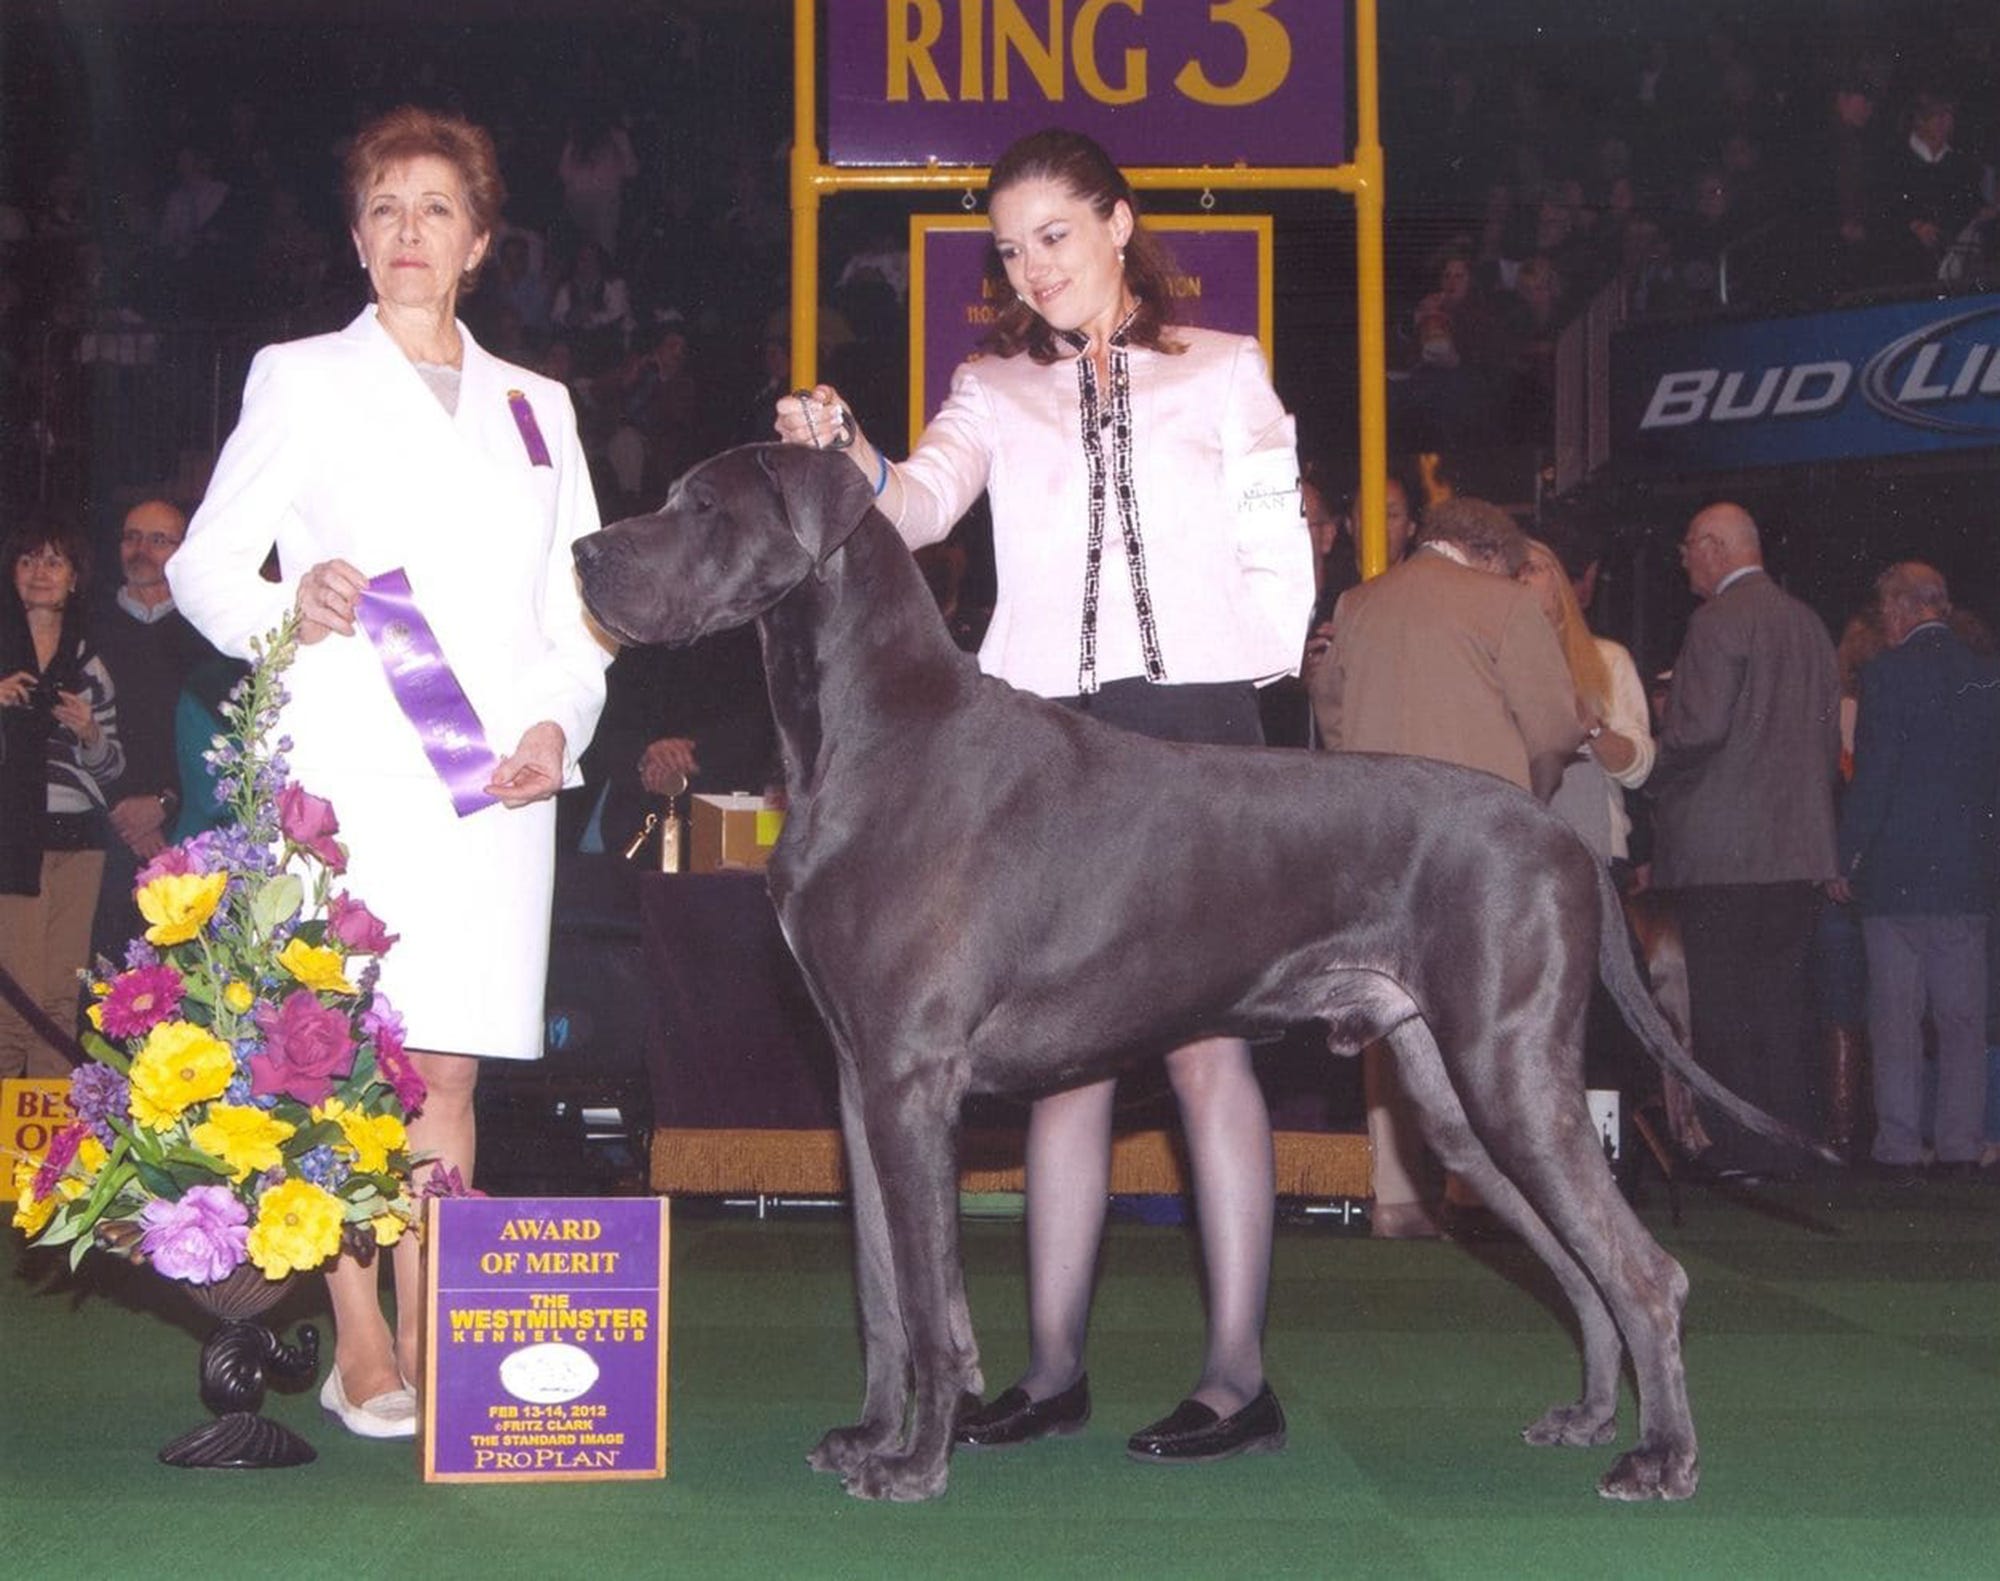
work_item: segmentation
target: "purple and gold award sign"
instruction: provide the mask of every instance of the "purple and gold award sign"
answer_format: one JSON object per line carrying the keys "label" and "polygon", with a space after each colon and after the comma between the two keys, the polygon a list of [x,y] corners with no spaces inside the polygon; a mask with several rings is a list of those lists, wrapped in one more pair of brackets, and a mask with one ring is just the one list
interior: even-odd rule
{"label": "purple and gold award sign", "polygon": [[447,1198],[432,1201],[426,1227],[426,1343],[429,1360],[423,1402],[422,1465],[426,1482],[660,1479],[667,1471],[668,1203],[663,1199],[531,1199]]}
{"label": "purple and gold award sign", "polygon": [[[983,272],[991,240],[987,218],[976,214],[914,215],[910,221],[911,447],[948,392],[953,371],[977,346],[996,313]],[[1147,228],[1161,238],[1173,261],[1174,318],[1178,322],[1259,339],[1268,363],[1272,355],[1272,221],[1269,215],[1146,216]]]}

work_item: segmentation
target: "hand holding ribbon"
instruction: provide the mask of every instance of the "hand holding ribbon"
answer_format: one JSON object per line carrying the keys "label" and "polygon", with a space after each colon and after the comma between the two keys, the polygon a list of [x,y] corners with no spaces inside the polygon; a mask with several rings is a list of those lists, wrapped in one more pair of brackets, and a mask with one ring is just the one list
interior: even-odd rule
{"label": "hand holding ribbon", "polygon": [[369,580],[345,560],[334,559],[314,565],[301,577],[295,603],[300,617],[299,640],[302,645],[311,645],[331,634],[351,636],[355,633],[354,615]]}
{"label": "hand holding ribbon", "polygon": [[555,795],[562,787],[566,740],[561,727],[549,720],[530,726],[514,751],[495,766],[485,791],[509,808],[520,808]]}

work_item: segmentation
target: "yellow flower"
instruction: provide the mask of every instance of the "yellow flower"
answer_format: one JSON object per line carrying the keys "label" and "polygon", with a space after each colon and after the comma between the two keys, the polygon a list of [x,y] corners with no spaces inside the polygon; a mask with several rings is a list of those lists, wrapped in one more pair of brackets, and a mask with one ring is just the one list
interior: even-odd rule
{"label": "yellow flower", "polygon": [[149,924],[144,937],[154,945],[171,945],[193,939],[218,906],[229,878],[227,873],[167,875],[152,880],[134,895],[139,911]]}
{"label": "yellow flower", "polygon": [[91,1190],[109,1155],[100,1141],[94,1135],[83,1138],[67,1170],[57,1184],[57,1191],[64,1200],[74,1200],[83,1196]]}
{"label": "yellow flower", "polygon": [[95,1030],[102,1032],[103,1028],[103,1010],[101,1004],[93,1004],[88,1007],[86,1012],[87,1018]]}
{"label": "yellow flower", "polygon": [[13,1182],[17,1203],[11,1223],[30,1237],[37,1235],[46,1225],[58,1206],[57,1197],[35,1198],[31,1189],[41,1161],[38,1157],[17,1157],[13,1170]]}
{"label": "yellow flower", "polygon": [[223,1002],[226,1008],[239,1015],[248,1011],[255,1002],[255,996],[249,985],[239,980],[231,980],[224,989]]}
{"label": "yellow flower", "polygon": [[371,1116],[337,1098],[331,1098],[311,1112],[316,1121],[332,1120],[341,1127],[347,1150],[353,1154],[357,1171],[376,1174],[386,1169],[389,1154],[406,1146],[407,1134],[401,1119],[391,1114]]}
{"label": "yellow flower", "polygon": [[179,1020],[164,1022],[152,1029],[130,1069],[131,1111],[136,1120],[154,1130],[168,1129],[189,1106],[223,1094],[236,1070],[230,1048],[199,1025]]}
{"label": "yellow flower", "polygon": [[398,1242],[408,1227],[404,1219],[395,1213],[383,1213],[368,1222],[379,1247],[390,1247]]}
{"label": "yellow flower", "polygon": [[325,1189],[304,1180],[287,1180],[264,1194],[259,1203],[257,1220],[248,1233],[247,1248],[251,1261],[270,1278],[276,1279],[315,1267],[339,1253],[344,1209],[338,1199]]}
{"label": "yellow flower", "polygon": [[352,996],[360,991],[344,976],[344,959],[338,951],[327,947],[315,947],[294,936],[278,954],[278,961],[294,978],[313,991]]}
{"label": "yellow flower", "polygon": [[281,1144],[295,1133],[296,1127],[257,1108],[218,1103],[210,1109],[207,1120],[193,1129],[189,1136],[194,1146],[224,1161],[231,1168],[231,1180],[241,1182],[252,1172],[277,1167],[282,1161]]}

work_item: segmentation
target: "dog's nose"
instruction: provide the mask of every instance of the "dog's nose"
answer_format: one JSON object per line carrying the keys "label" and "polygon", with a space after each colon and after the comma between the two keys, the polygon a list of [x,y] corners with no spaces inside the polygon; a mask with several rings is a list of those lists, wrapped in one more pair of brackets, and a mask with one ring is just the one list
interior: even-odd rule
{"label": "dog's nose", "polygon": [[604,541],[604,536],[601,532],[591,534],[576,540],[572,546],[573,559],[579,568],[587,568],[603,554],[607,546]]}

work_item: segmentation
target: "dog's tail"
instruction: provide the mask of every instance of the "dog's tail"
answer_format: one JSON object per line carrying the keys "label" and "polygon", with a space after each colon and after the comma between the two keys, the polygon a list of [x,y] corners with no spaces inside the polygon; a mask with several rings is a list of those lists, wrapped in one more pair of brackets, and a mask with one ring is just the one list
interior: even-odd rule
{"label": "dog's tail", "polygon": [[1601,912],[1599,966],[1602,979],[1628,1025],[1662,1067],[1687,1083],[1690,1088],[1744,1128],[1835,1165],[1845,1163],[1838,1153],[1740,1097],[1695,1062],[1665,1018],[1642,979],[1632,951],[1622,904],[1606,864],[1597,862],[1597,877]]}

